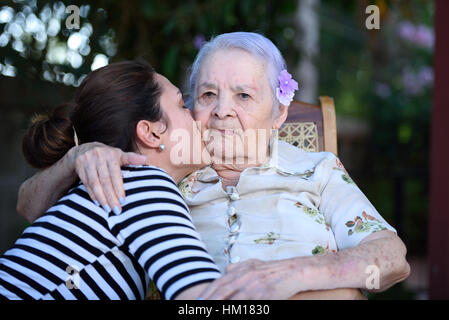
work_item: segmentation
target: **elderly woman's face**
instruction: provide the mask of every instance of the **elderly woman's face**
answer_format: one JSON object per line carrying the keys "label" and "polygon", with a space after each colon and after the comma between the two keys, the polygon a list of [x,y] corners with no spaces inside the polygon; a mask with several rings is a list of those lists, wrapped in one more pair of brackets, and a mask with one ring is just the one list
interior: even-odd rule
{"label": "elderly woman's face", "polygon": [[[266,150],[270,133],[272,128],[277,128],[278,124],[273,116],[273,95],[267,75],[266,67],[262,61],[245,51],[237,49],[229,49],[227,50],[220,50],[210,55],[202,65],[199,73],[197,85],[197,96],[194,107],[194,116],[196,121],[200,121],[207,149],[215,159],[220,158],[227,161],[231,159],[242,158],[248,159],[254,157],[254,150],[248,150],[248,146],[253,147],[254,142],[247,137],[255,135],[258,143]],[[243,142],[244,148],[239,150]]]}

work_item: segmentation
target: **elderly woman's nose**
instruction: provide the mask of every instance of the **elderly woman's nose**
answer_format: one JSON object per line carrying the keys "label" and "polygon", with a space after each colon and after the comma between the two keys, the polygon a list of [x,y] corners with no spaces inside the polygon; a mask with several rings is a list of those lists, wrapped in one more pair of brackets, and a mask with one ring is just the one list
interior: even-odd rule
{"label": "elderly woman's nose", "polygon": [[228,116],[235,116],[235,114],[233,106],[233,102],[225,99],[220,99],[216,105],[214,112],[215,113],[213,114],[219,118],[224,118]]}

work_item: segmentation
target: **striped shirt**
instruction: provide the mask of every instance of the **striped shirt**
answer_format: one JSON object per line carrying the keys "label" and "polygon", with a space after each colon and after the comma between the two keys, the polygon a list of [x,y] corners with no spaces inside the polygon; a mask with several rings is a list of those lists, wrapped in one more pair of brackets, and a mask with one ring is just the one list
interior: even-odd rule
{"label": "striped shirt", "polygon": [[150,279],[155,283],[163,298],[172,299],[180,292],[194,285],[213,280],[221,276],[218,269],[202,243],[189,215],[189,210],[174,181],[164,170],[150,166],[127,166],[122,168],[126,200],[121,214],[108,213],[93,203],[81,183],[72,189],[42,216],[26,229],[13,246],[0,257],[0,299],[144,299]]}

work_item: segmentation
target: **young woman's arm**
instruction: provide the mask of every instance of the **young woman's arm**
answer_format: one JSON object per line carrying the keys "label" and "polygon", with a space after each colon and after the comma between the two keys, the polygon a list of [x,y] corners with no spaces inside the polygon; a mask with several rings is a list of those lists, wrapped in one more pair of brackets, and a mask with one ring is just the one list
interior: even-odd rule
{"label": "young woman's arm", "polygon": [[84,184],[90,197],[108,211],[112,210],[120,212],[121,208],[120,199],[125,197],[120,169],[120,166],[128,164],[140,165],[145,163],[145,156],[132,153],[125,153],[119,149],[110,147],[100,143],[94,142],[80,145],[69,150],[67,154],[52,166],[39,172],[24,182],[19,189],[17,209],[18,214],[31,222],[35,220],[57,201],[79,178]]}

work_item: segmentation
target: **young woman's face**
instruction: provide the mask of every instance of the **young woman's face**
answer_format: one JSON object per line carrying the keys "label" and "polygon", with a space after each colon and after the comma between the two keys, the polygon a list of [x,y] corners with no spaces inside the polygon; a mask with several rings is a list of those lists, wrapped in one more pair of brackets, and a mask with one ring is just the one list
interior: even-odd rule
{"label": "young woman's face", "polygon": [[186,107],[183,100],[181,91],[162,75],[157,74],[157,79],[162,89],[162,93],[160,99],[160,104],[168,123],[168,128],[164,134],[165,138],[163,143],[165,144],[167,149],[165,152],[169,153],[171,162],[175,165],[186,166],[197,168],[201,168],[210,163],[210,156],[206,149],[201,137],[201,133],[197,126],[197,124],[193,119],[191,110]]}

